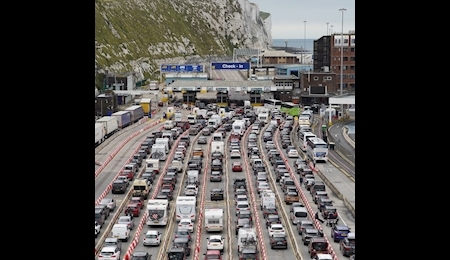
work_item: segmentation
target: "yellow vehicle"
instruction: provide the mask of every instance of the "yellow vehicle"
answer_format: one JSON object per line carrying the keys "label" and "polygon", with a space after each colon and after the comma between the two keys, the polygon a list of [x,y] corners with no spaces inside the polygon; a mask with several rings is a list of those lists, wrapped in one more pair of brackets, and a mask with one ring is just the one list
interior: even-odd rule
{"label": "yellow vehicle", "polygon": [[148,182],[146,179],[142,178],[143,179],[135,179],[132,186],[132,196],[135,197],[140,197],[144,199],[147,199],[148,197],[152,186]]}
{"label": "yellow vehicle", "polygon": [[199,156],[203,157],[203,149],[199,147],[196,147],[192,153],[192,156]]}

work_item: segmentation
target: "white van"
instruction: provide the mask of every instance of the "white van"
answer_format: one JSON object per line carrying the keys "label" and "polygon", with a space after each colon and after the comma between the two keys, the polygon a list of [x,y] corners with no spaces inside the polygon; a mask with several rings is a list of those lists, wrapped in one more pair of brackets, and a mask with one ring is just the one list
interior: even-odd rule
{"label": "white van", "polygon": [[307,220],[308,218],[308,212],[306,208],[307,207],[294,207],[290,213],[290,217],[293,224],[296,225],[297,225],[298,222],[302,220]]}
{"label": "white van", "polygon": [[112,228],[111,233],[112,231],[112,237],[127,242],[130,236],[130,231],[127,224],[115,224]]}

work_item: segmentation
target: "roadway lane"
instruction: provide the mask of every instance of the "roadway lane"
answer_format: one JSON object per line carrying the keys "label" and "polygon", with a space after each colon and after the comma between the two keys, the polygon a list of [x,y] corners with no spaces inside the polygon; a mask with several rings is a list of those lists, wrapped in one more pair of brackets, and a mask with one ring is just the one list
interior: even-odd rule
{"label": "roadway lane", "polygon": [[[166,259],[166,253],[171,246],[174,238],[174,234],[177,227],[176,225],[177,223],[174,217],[170,219],[166,226],[149,226],[145,225],[139,237],[137,246],[135,247],[134,251],[146,251],[153,255],[152,259]],[[174,193],[174,197],[172,201],[170,201],[171,213],[175,217],[175,207],[176,198],[181,195],[182,197],[184,194],[184,179],[187,167],[187,163],[190,159],[190,155],[195,147],[201,147],[206,151],[207,145],[198,145],[197,140],[201,133],[196,136],[190,136],[190,145],[186,153],[186,157],[183,162],[184,164],[182,173],[177,177],[177,181]],[[162,242],[160,246],[144,246],[143,241],[145,234],[149,230],[154,230],[158,231],[162,233]],[[192,235],[191,254],[191,260],[194,253],[194,248],[196,236],[195,231]],[[204,174],[203,172],[199,175],[199,179],[203,178]],[[206,157],[203,161],[203,168],[205,167]],[[194,222],[194,231],[198,223],[198,222]],[[200,213],[197,207],[197,215]],[[143,210],[147,211],[146,205]],[[127,244],[125,248],[128,248],[129,244]],[[199,187],[199,190],[202,186],[202,183]],[[199,200],[200,193],[197,198]],[[141,221],[140,217],[139,221],[138,223]],[[133,240],[135,235],[133,234]]]}
{"label": "roadway lane", "polygon": [[[351,228],[352,232],[355,232],[355,220],[351,213],[344,204],[344,202],[337,197],[331,190],[327,185],[327,190],[330,198],[333,202],[333,204],[337,209],[340,219],[339,224],[347,225]],[[339,249],[339,243],[333,242],[330,235],[332,229],[324,224],[321,224],[321,227],[331,244],[336,254],[339,259],[344,259],[344,257],[341,253]],[[312,201],[312,197],[308,190],[303,186],[301,188],[307,199],[309,204],[315,213],[318,209],[316,204]],[[280,145],[280,149],[285,157],[289,161],[289,165],[294,171],[294,163],[297,158],[288,158],[286,151]],[[301,236],[297,234],[297,241],[299,241],[300,247],[303,247],[302,254],[304,257],[308,257],[307,247],[301,243]],[[319,168],[322,166],[332,170],[335,172],[340,172],[336,168],[332,169],[334,167],[325,163],[317,163],[315,167],[319,166]],[[352,184],[354,192],[354,184],[356,184],[347,178],[344,178],[342,181],[350,187]],[[274,136],[278,137],[277,138],[278,144],[281,145],[281,141],[279,131],[278,129]],[[315,178],[318,181],[323,181],[316,173]],[[298,181],[299,174],[295,173]],[[313,215],[308,217],[313,218]]]}
{"label": "roadway lane", "polygon": [[[107,139],[101,144],[95,148],[95,161],[103,164],[107,159],[112,152],[117,148],[131,135],[136,132],[141,130],[150,125],[161,118],[162,118],[162,111],[158,111],[153,117],[153,118],[147,121],[140,123],[138,122],[119,131]],[[96,172],[101,165],[95,164],[95,170]]]}
{"label": "roadway lane", "polygon": [[[111,182],[112,182],[116,175],[122,168],[130,157],[134,154],[134,150],[145,140],[147,135],[152,132],[156,131],[163,126],[163,121],[155,126],[141,133],[132,139],[126,144],[123,147],[95,179],[95,200],[100,197],[100,196]],[[114,142],[107,146],[102,151],[109,156],[119,145],[127,139],[129,135],[123,135],[118,138],[114,140]],[[189,115],[189,111],[181,110],[181,113],[185,116]],[[145,124],[142,126],[129,133],[131,134],[135,133],[139,129],[143,129]]]}
{"label": "roadway lane", "polygon": [[[105,190],[110,183],[114,180],[117,174],[123,167],[127,162],[129,158],[133,155],[136,148],[140,147],[141,143],[145,140],[149,133],[156,131],[162,128],[163,123],[159,123],[151,129],[144,131],[124,145],[116,155],[95,179],[95,200],[97,200]],[[112,153],[114,150],[110,150],[108,154]],[[116,146],[113,146],[115,150]]]}
{"label": "roadway lane", "polygon": [[[285,228],[286,233],[286,237],[288,245],[288,249],[271,249],[269,235],[268,230],[265,225],[265,221],[262,210],[261,211],[260,206],[261,200],[259,194],[256,193],[256,183],[255,176],[251,167],[247,154],[248,149],[247,148],[248,138],[245,138],[246,140],[241,141],[242,156],[248,158],[243,160],[248,169],[250,177],[251,179],[247,178],[247,186],[251,185],[254,187],[255,191],[256,204],[257,208],[256,213],[252,208],[252,211],[258,215],[260,222],[254,224],[260,225],[264,238],[263,237],[266,254],[268,260],[273,259],[296,259],[295,255],[293,251],[293,246],[291,240],[289,237],[288,229],[287,225],[290,224],[282,220],[282,223]],[[278,189],[277,191],[272,183],[271,188],[280,199],[283,198]],[[266,165],[266,171],[270,171],[271,169],[270,165]],[[283,206],[277,203],[276,205],[278,209]],[[279,209],[280,220],[282,219],[281,214],[283,214]],[[262,155],[263,150],[259,149]],[[261,246],[259,246],[259,250],[262,250]],[[251,130],[252,125],[248,126]],[[261,140],[258,140],[258,143],[261,143]],[[256,222],[256,218],[254,218],[255,223]],[[286,211],[288,214],[289,210]]]}

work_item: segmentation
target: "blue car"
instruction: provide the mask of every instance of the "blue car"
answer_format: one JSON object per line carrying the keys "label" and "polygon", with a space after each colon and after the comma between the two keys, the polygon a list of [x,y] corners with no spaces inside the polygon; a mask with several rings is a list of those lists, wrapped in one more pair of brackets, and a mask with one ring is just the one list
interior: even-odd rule
{"label": "blue car", "polygon": [[342,225],[336,225],[332,228],[331,233],[331,237],[332,237],[334,242],[338,242],[343,239],[347,237],[350,232],[350,228],[348,226]]}

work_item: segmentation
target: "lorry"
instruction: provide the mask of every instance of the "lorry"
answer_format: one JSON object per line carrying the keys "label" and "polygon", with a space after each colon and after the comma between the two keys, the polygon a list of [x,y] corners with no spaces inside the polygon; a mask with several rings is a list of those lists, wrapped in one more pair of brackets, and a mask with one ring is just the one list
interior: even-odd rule
{"label": "lorry", "polygon": [[251,249],[256,250],[257,242],[257,237],[255,228],[250,228],[242,227],[244,228],[239,228],[238,239],[237,238],[238,253],[242,253],[244,249]]}
{"label": "lorry", "polygon": [[106,131],[104,127],[103,123],[95,123],[95,146],[96,146],[103,142],[105,138],[106,134]]}
{"label": "lorry", "polygon": [[138,105],[134,105],[125,109],[125,111],[130,111],[131,115],[131,119],[132,123],[134,123],[138,121],[144,117],[144,111],[142,107],[143,106]]}
{"label": "lorry", "polygon": [[146,179],[142,178],[138,179],[135,179],[132,186],[132,197],[140,197],[145,200],[146,199],[148,198],[151,188],[152,188],[152,184],[148,183],[148,182]]}
{"label": "lorry", "polygon": [[183,114],[180,112],[175,112],[174,115],[174,122],[179,122],[183,120]]}
{"label": "lorry", "polygon": [[224,141],[212,141],[211,144],[211,154],[215,152],[220,152],[223,156],[224,154],[224,149],[225,145]]}
{"label": "lorry", "polygon": [[[170,139],[168,138],[156,138],[155,140],[155,144],[160,144],[165,146],[165,151],[164,149],[165,154],[168,154],[170,150],[170,148],[171,148],[169,143]],[[153,146],[152,147],[153,149]]]}
{"label": "lorry", "polygon": [[192,114],[188,114],[190,115],[187,115],[187,120],[189,123],[190,124],[194,125],[195,123],[196,125],[197,121],[196,115]]}
{"label": "lorry", "polygon": [[152,102],[151,98],[142,98],[139,103],[139,105],[143,108],[144,114],[148,115],[151,111],[151,102]]}
{"label": "lorry", "polygon": [[232,125],[232,131],[230,132],[235,133],[241,135],[241,136],[244,135],[246,128],[246,124],[245,120],[235,120]]}
{"label": "lorry", "polygon": [[110,115],[113,116],[118,120],[118,126],[121,130],[122,129],[126,127],[131,124],[131,112],[129,111],[119,111]]}
{"label": "lorry", "polygon": [[[145,172],[149,172],[152,173],[152,172],[159,173],[159,159],[147,159],[145,160],[146,164]],[[153,147],[152,148],[153,150]]]}
{"label": "lorry", "polygon": [[150,158],[154,159],[158,159],[160,161],[165,161],[166,159],[166,145],[162,144],[153,144],[151,150]]}
{"label": "lorry", "polygon": [[105,136],[106,138],[109,137],[118,131],[118,123],[116,117],[110,116],[104,116],[96,121],[96,123],[102,123],[105,129]]}
{"label": "lorry", "polygon": [[207,232],[214,232],[218,231],[222,233],[224,225],[223,222],[224,210],[220,208],[205,208],[204,213],[205,218],[205,222],[204,224]]}

